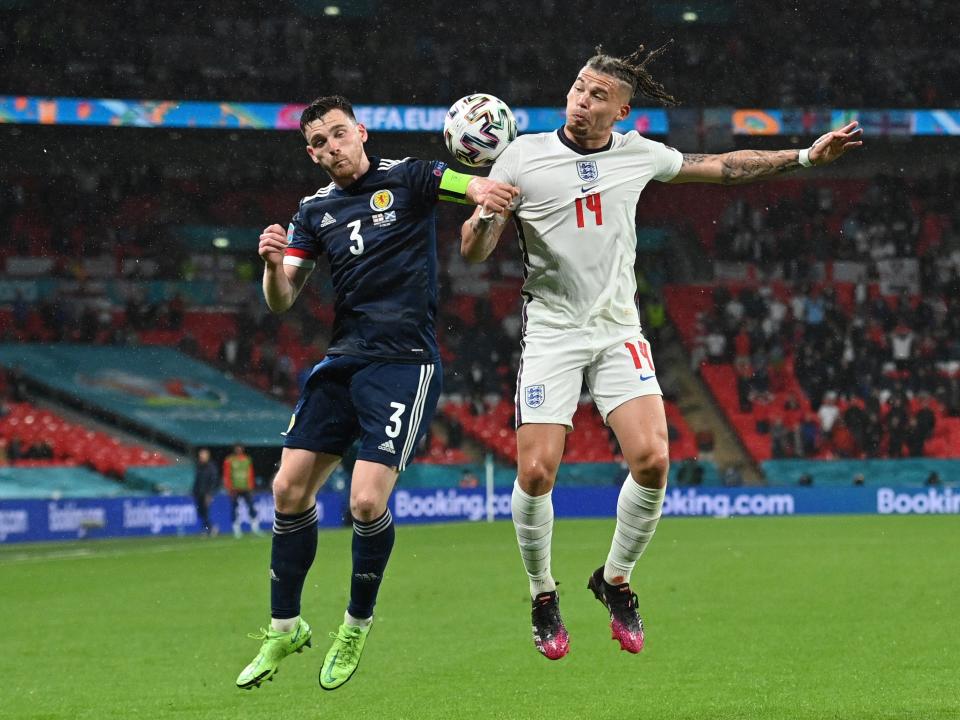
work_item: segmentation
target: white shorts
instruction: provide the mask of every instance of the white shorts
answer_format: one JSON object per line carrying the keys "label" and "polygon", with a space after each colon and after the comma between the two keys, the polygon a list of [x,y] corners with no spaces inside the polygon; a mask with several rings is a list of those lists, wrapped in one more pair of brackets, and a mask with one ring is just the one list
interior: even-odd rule
{"label": "white shorts", "polygon": [[577,408],[583,382],[585,382],[605,423],[609,413],[628,400],[645,395],[663,395],[657,380],[649,342],[643,336],[638,327],[633,328],[565,330],[542,327],[526,333],[524,338],[515,399],[516,427],[526,423],[561,424],[572,430],[572,421]]}

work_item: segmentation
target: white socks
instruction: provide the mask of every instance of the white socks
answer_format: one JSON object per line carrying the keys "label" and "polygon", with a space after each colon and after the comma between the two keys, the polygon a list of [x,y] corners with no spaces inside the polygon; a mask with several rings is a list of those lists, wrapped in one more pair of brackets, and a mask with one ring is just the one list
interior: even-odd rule
{"label": "white socks", "polygon": [[530,589],[531,597],[535,597],[540,593],[553,591],[557,588],[551,572],[551,546],[554,515],[553,511],[551,493],[535,497],[529,495],[520,488],[519,483],[515,481],[511,501],[512,516],[515,528],[522,561],[530,580]]}
{"label": "white socks", "polygon": [[271,629],[280,632],[291,632],[296,628],[300,618],[299,615],[295,617],[287,619],[283,619],[271,618]]}
{"label": "white socks", "polygon": [[633,568],[654,534],[661,512],[666,488],[654,489],[639,486],[629,473],[618,497],[616,527],[608,556],[604,568],[604,580],[611,585],[617,585],[629,582]]}
{"label": "white socks", "polygon": [[356,618],[349,614],[349,612],[345,612],[344,617],[344,624],[357,627],[365,627],[372,624],[373,618],[372,616],[368,618]]}

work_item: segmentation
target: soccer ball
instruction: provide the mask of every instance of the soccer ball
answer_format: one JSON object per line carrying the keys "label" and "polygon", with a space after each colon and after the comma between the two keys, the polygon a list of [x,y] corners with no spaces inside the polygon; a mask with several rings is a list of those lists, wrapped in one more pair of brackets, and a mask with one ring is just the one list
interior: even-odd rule
{"label": "soccer ball", "polygon": [[491,165],[496,159],[517,136],[516,120],[509,106],[497,97],[488,94],[479,93],[465,96],[452,105],[446,115],[444,123],[444,136],[446,145],[451,154],[463,164],[474,167]]}

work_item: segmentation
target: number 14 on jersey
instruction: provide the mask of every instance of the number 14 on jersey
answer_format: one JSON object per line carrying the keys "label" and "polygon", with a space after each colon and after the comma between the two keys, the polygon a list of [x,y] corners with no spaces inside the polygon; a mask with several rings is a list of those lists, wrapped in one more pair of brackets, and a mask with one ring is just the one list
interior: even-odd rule
{"label": "number 14 on jersey", "polygon": [[592,193],[583,198],[576,198],[575,203],[577,226],[579,228],[584,228],[588,220],[586,216],[586,212],[593,212],[593,224],[599,226],[603,224],[602,214],[601,197],[599,193]]}

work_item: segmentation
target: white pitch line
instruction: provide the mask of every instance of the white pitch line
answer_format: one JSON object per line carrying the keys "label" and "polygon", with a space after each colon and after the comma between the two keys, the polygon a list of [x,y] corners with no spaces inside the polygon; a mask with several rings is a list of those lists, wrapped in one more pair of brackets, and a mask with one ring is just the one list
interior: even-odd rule
{"label": "white pitch line", "polygon": [[111,558],[142,554],[157,554],[182,550],[192,550],[199,547],[212,548],[225,548],[226,544],[216,543],[180,543],[160,545],[99,550],[92,548],[67,549],[35,552],[24,552],[7,555],[0,554],[0,565],[7,564],[52,561],[50,560]]}

